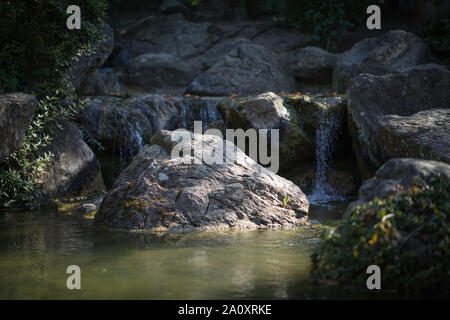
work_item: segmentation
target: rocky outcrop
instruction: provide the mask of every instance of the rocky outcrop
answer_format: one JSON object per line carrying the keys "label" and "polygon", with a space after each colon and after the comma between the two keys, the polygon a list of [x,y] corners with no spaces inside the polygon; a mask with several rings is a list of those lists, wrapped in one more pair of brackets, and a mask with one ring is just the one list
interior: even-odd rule
{"label": "rocky outcrop", "polygon": [[351,84],[354,77],[366,73],[374,75],[379,75],[391,73],[402,68],[433,62],[434,59],[428,46],[424,41],[413,34],[402,30],[391,31],[377,38],[367,38],[357,43],[348,51],[340,55],[337,59],[333,75],[333,89],[337,92],[343,93]]}
{"label": "rocky outcrop", "polygon": [[380,142],[383,148],[383,153],[385,157],[390,158],[402,157],[427,159],[450,163],[450,108],[444,109],[432,109],[416,113],[410,116],[402,116],[392,115],[384,116],[379,118],[379,128]]}
{"label": "rocky outcrop", "polygon": [[218,108],[226,122],[227,126],[231,128],[236,128],[272,129],[279,129],[282,127],[283,123],[289,120],[289,113],[284,104],[283,98],[272,92],[267,92],[253,97],[249,97],[225,99],[219,103]]}
{"label": "rocky outcrop", "polygon": [[108,90],[102,74],[101,74],[99,70],[97,70],[92,73],[88,75],[87,76],[82,84],[78,90],[78,94],[80,95],[87,96],[94,96],[103,95],[107,94]]}
{"label": "rocky outcrop", "polygon": [[70,81],[75,89],[78,90],[87,77],[96,70],[101,67],[111,53],[113,49],[114,42],[114,38],[113,31],[109,25],[105,24],[103,28],[103,38],[92,45],[92,51],[85,53],[80,56],[73,59],[68,75]]}
{"label": "rocky outcrop", "polygon": [[[123,172],[109,193],[105,197],[95,218],[95,223],[113,228],[179,231],[186,231],[198,229],[257,228],[293,228],[303,222],[308,211],[308,201],[302,191],[291,182],[280,177],[260,166],[248,157],[231,143],[216,136],[203,136],[203,143],[197,144],[197,150],[192,157],[191,152],[183,154],[183,158],[171,157],[172,148],[178,140],[172,137],[172,132],[160,131],[151,139],[151,145],[147,145]],[[184,130],[185,135],[179,146],[186,148],[192,147],[195,139],[202,139]],[[211,161],[212,155],[216,161]],[[223,155],[219,150],[223,148]]]}
{"label": "rocky outcrop", "polygon": [[151,53],[138,56],[127,66],[127,82],[140,88],[153,91],[160,89],[172,92],[178,88],[181,94],[194,77],[193,71],[190,65],[171,55],[162,53],[156,54]]}
{"label": "rocky outcrop", "polygon": [[63,130],[54,131],[54,139],[51,145],[44,151],[51,152],[53,156],[51,161],[43,175],[41,183],[41,189],[45,198],[52,198],[68,196],[76,196],[94,193],[99,193],[105,190],[101,172],[100,166],[94,154],[87,144],[84,142],[82,134],[76,126],[69,122],[62,123]]}
{"label": "rocky outcrop", "polygon": [[[358,76],[346,93],[349,100],[348,111],[350,130],[354,140],[354,151],[357,156],[360,167],[367,178],[372,171],[392,156],[392,150],[385,151],[383,147],[384,142],[380,136],[379,128],[383,118],[379,118],[386,115],[409,116],[418,112],[434,108],[448,108],[450,99],[450,90],[447,89],[450,82],[450,72],[440,65],[429,64],[403,69],[391,74],[380,76],[366,74]],[[427,153],[419,156],[427,157]],[[402,156],[401,153],[395,156]]]}
{"label": "rocky outcrop", "polygon": [[221,38],[221,31],[211,23],[207,22],[197,23],[186,20],[180,13],[168,15],[159,15],[151,16],[121,31],[120,37],[117,41],[117,45],[120,51],[116,61],[118,65],[127,65],[139,55],[151,53],[162,53],[169,54],[178,59],[186,59],[201,55]]}
{"label": "rocky outcrop", "polygon": [[388,161],[377,170],[374,177],[365,181],[360,188],[358,193],[359,197],[358,200],[350,204],[346,211],[346,216],[355,205],[356,206],[372,200],[376,197],[382,199],[413,187],[418,183],[429,182],[431,178],[438,175],[450,180],[450,165],[445,163],[435,161],[410,158],[396,158]]}
{"label": "rocky outcrop", "polygon": [[346,89],[350,87],[354,78],[361,74],[383,75],[391,73],[400,69],[433,62],[435,60],[428,46],[424,41],[413,34],[402,30],[394,30],[386,33],[379,37],[368,38],[358,42],[349,50],[341,54],[333,54],[316,47],[309,47],[303,48],[297,51],[292,67],[294,74],[298,81],[301,89],[306,88],[317,87],[323,90],[327,88],[324,85],[332,86],[334,92],[345,93]]}
{"label": "rocky outcrop", "polygon": [[336,61],[336,55],[330,53],[318,47],[307,47],[299,50],[296,54],[293,69],[294,76],[301,82],[316,84],[328,84],[332,83],[334,66]]}
{"label": "rocky outcrop", "polygon": [[[230,98],[223,100],[217,105],[227,128],[257,129],[279,129],[280,137],[279,147],[281,172],[301,163],[314,160],[315,156],[316,136],[321,125],[325,126],[324,121],[329,121],[329,128],[342,124],[345,118],[346,101],[340,96],[294,96],[279,96],[271,92],[268,92],[254,97]],[[333,142],[322,141],[321,144]]]}
{"label": "rocky outcrop", "polygon": [[11,94],[0,95],[0,138],[1,142],[0,151],[0,161],[2,161],[19,147],[30,125],[33,118],[35,109],[38,101],[32,96],[21,93],[9,93]]}
{"label": "rocky outcrop", "polygon": [[295,91],[295,87],[291,78],[280,65],[277,60],[275,55],[262,46],[253,44],[241,44],[229,52],[222,60],[206,71],[198,76],[189,86],[186,91],[187,93],[208,96],[229,96],[233,94],[244,95],[257,94],[269,91],[281,92],[279,91],[291,92]]}

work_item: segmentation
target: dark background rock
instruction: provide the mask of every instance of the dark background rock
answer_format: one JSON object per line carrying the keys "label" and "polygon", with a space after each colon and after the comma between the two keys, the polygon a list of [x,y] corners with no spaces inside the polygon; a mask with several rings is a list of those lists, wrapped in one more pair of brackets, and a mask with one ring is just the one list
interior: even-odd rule
{"label": "dark background rock", "polygon": [[357,43],[348,51],[338,56],[333,76],[333,89],[337,92],[344,92],[352,84],[352,79],[360,74],[367,73],[375,75],[380,75],[390,73],[401,68],[434,62],[435,60],[428,45],[424,41],[413,34],[402,30],[398,30],[388,32],[380,37],[365,39]]}
{"label": "dark background rock", "polygon": [[0,138],[1,142],[0,149],[0,161],[2,161],[19,147],[30,125],[33,118],[35,109],[37,105],[37,101],[35,97],[22,93],[8,93],[10,94],[0,95]]}
{"label": "dark background rock", "polygon": [[291,92],[295,90],[293,79],[281,66],[278,62],[275,55],[262,46],[251,44],[242,44],[229,52],[222,60],[196,78],[189,86],[186,90],[187,93],[208,96],[229,96],[233,94],[244,95],[257,94],[269,91],[280,92],[280,91]]}
{"label": "dark background rock", "polygon": [[450,78],[450,72],[445,67],[432,64],[401,69],[397,72],[381,76],[375,76],[367,74],[361,75],[355,79],[352,86],[347,90],[347,96],[349,100],[348,111],[350,130],[354,140],[354,151],[357,156],[359,165],[366,178],[379,166],[388,159],[388,155],[383,153],[383,144],[378,131],[380,116],[391,115],[408,116],[418,112],[434,108],[447,108],[450,100],[450,92],[449,88]]}
{"label": "dark background rock", "polygon": [[50,198],[85,195],[92,193],[102,193],[105,189],[99,163],[95,155],[83,139],[82,133],[74,124],[65,121],[62,125],[63,129],[54,132],[54,139],[51,145],[45,149],[47,152],[51,152],[53,155],[51,162],[47,167],[42,178],[42,189],[45,198]]}
{"label": "dark background rock", "polygon": [[384,116],[379,118],[379,129],[381,144],[383,148],[383,153],[386,158],[395,158],[402,157],[427,159],[450,163],[450,107],[445,109],[432,109],[416,113],[410,116],[402,116],[392,115]]}
{"label": "dark background rock", "polygon": [[162,53],[156,54],[149,53],[137,57],[128,65],[126,70],[128,83],[153,92],[157,91],[158,89],[164,92],[168,91],[173,93],[177,91],[181,94],[189,83],[193,80],[194,74],[191,65],[169,54]]}
{"label": "dark background rock", "polygon": [[70,69],[68,73],[68,77],[74,88],[77,90],[86,79],[88,75],[92,73],[103,65],[111,53],[113,49],[114,44],[114,40],[113,31],[109,25],[105,24],[104,27],[104,38],[93,44],[92,48],[92,52],[84,54],[79,57],[75,57],[71,64]]}

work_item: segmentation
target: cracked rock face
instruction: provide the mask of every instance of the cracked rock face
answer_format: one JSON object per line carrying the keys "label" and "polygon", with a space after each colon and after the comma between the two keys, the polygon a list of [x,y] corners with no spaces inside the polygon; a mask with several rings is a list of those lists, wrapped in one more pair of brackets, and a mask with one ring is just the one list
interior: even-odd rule
{"label": "cracked rock face", "polygon": [[293,228],[305,223],[309,205],[306,196],[296,185],[260,166],[231,143],[217,136],[203,136],[203,142],[197,143],[201,137],[184,130],[184,139],[176,146],[186,148],[196,146],[195,152],[183,154],[183,158],[171,158],[171,150],[176,144],[171,131],[160,131],[152,139],[150,145],[146,145],[129,166],[121,174],[109,193],[105,197],[95,218],[96,224],[113,228],[159,230],[178,232],[197,230],[218,229]]}

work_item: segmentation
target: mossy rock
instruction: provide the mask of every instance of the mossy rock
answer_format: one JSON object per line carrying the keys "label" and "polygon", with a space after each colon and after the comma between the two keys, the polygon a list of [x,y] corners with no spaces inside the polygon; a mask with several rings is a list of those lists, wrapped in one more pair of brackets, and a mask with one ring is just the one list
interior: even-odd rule
{"label": "mossy rock", "polygon": [[240,128],[244,130],[251,128],[250,124],[243,114],[242,112],[245,103],[249,101],[252,97],[242,97],[240,98],[234,98],[226,99],[220,102],[217,107],[224,121],[227,128],[236,129]]}
{"label": "mossy rock", "polygon": [[305,133],[295,122],[296,121],[291,120],[286,123],[283,134],[281,138],[280,147],[280,166],[281,170],[286,169],[298,163],[310,161],[314,159],[315,142],[313,137]]}

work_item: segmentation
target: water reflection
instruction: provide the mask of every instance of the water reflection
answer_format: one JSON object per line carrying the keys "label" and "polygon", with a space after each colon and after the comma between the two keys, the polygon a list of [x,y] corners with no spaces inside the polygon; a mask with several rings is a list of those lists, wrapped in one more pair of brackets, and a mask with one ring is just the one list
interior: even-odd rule
{"label": "water reflection", "polygon": [[[344,293],[338,288],[318,288],[311,285],[308,280],[310,267],[309,253],[318,245],[318,228],[299,231],[270,231],[203,233],[184,235],[160,235],[95,229],[91,221],[80,217],[63,215],[50,211],[35,212],[0,212],[0,299],[194,299],[315,298],[342,297]],[[82,275],[81,290],[70,291],[66,287],[66,267],[73,264],[80,266]]]}

